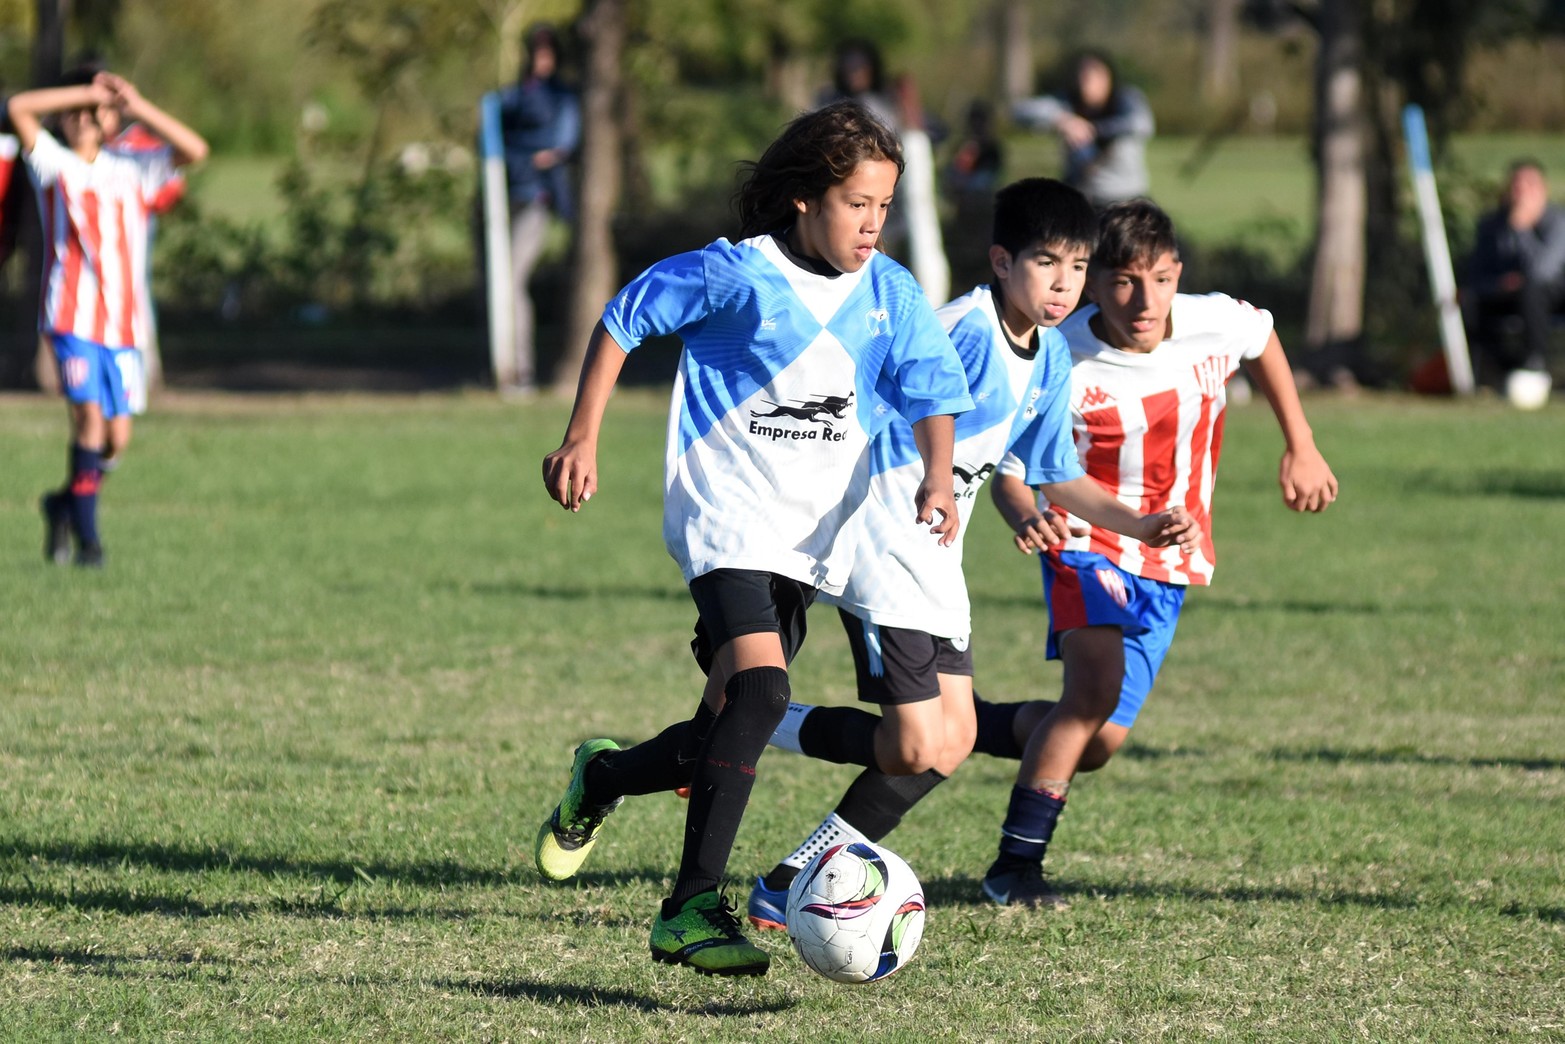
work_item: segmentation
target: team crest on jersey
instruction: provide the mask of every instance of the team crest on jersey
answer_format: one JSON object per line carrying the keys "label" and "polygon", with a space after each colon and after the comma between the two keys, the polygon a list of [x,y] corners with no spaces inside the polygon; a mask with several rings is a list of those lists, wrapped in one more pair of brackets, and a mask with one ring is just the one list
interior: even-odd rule
{"label": "team crest on jersey", "polygon": [[1096,570],[1096,575],[1101,586],[1114,602],[1122,609],[1128,606],[1129,596],[1122,576],[1114,570],[1105,568]]}
{"label": "team crest on jersey", "polygon": [[1222,389],[1231,370],[1229,356],[1211,356],[1194,365],[1193,370],[1198,384],[1204,397],[1209,399],[1216,398]]}
{"label": "team crest on jersey", "polygon": [[867,331],[872,337],[890,333],[889,318],[889,311],[883,307],[867,310],[865,317]]}
{"label": "team crest on jersey", "polygon": [[1117,400],[1100,386],[1094,386],[1087,389],[1083,394],[1080,404],[1080,409],[1084,412],[1118,404]]}
{"label": "team crest on jersey", "polygon": [[[836,431],[832,422],[843,420],[846,412],[853,405],[854,393],[850,391],[846,396],[820,395],[807,399],[791,399],[784,403],[762,400],[772,408],[768,411],[750,410],[752,420],[747,431],[774,440],[816,440],[830,442],[840,442],[846,439],[847,431]],[[804,422],[804,426],[785,426],[759,423],[768,419],[791,420],[797,422]]]}

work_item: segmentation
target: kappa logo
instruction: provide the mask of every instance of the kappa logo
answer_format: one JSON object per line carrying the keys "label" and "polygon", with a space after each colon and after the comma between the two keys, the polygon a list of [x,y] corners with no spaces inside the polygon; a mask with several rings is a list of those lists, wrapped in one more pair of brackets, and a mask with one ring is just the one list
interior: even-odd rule
{"label": "kappa logo", "polygon": [[1112,569],[1098,569],[1095,574],[1101,586],[1114,602],[1122,609],[1128,606],[1129,596],[1122,577]]}
{"label": "kappa logo", "polygon": [[872,337],[890,333],[889,320],[889,311],[884,308],[869,309],[865,314],[866,327],[868,332]]}
{"label": "kappa logo", "polygon": [[1081,407],[1084,411],[1117,404],[1117,400],[1101,387],[1095,386],[1085,390],[1081,400]]}
{"label": "kappa logo", "polygon": [[750,410],[752,418],[784,418],[818,424],[820,428],[786,428],[758,423],[752,419],[748,429],[750,433],[769,437],[774,441],[782,439],[799,440],[844,441],[847,433],[834,431],[832,420],[843,420],[845,411],[852,406],[855,395],[851,392],[845,396],[821,395],[811,399],[790,399],[794,406],[763,399],[772,409],[767,412]]}

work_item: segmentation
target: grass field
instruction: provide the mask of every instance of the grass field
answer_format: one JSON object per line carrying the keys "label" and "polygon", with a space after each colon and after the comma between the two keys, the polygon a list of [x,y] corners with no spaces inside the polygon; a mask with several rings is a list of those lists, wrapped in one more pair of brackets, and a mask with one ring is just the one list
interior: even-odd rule
{"label": "grass field", "polygon": [[[615,400],[605,441],[603,491],[579,517],[552,508],[538,489],[537,464],[563,427],[562,405],[503,406],[486,396],[245,398],[191,396],[158,404],[103,498],[109,570],[90,575],[42,563],[36,498],[64,467],[64,419],[57,404],[23,396],[0,401],[0,1040],[268,1040],[1406,1040],[1565,1039],[1565,711],[1564,578],[1565,413],[1395,398],[1309,399],[1313,424],[1342,482],[1342,500],[1321,518],[1286,513],[1273,487],[1279,439],[1263,405],[1234,409],[1217,503],[1218,583],[1192,595],[1163,679],[1120,758],[1078,786],[1049,860],[1073,907],[1048,916],[988,906],[977,897],[1014,766],[975,758],[890,839],[921,875],[931,903],[923,949],[910,967],[882,985],[851,989],[808,974],[775,936],[773,974],[758,981],[716,982],[648,961],[645,934],[676,860],[684,804],[671,796],[634,799],[615,817],[578,884],[547,886],[530,866],[530,839],[561,789],[572,745],[590,734],[638,740],[692,708],[698,678],[685,647],[694,612],[658,536],[664,397],[638,391]],[[986,510],[969,536],[980,689],[993,699],[1055,693],[1059,668],[1042,660],[1036,572]],[[786,853],[833,803],[852,770],[770,754],[729,868],[738,883]],[[823,613],[794,673],[794,692],[815,702],[852,700],[847,642]]]}

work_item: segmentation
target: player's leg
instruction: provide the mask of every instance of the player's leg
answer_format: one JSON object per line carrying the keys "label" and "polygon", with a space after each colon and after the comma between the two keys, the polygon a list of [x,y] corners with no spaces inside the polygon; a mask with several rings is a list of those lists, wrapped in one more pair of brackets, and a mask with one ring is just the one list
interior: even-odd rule
{"label": "player's leg", "polygon": [[723,701],[694,765],[681,862],[671,895],[665,900],[653,927],[650,946],[654,960],[689,965],[704,973],[736,975],[764,974],[770,964],[768,955],[744,938],[733,907],[719,889],[755,779],[758,762],[787,705],[790,693],[787,666],[805,636],[805,613],[815,594],[812,587],[771,574],[726,569],[691,582],[703,623],[716,649],[711,675],[720,681]]}
{"label": "player's leg", "polygon": [[[972,660],[967,645],[913,631],[875,627],[848,614],[842,614],[857,668],[860,700],[882,704],[881,716],[871,715],[854,708],[813,708],[810,715],[843,727],[861,726],[865,721],[877,720],[869,745],[875,760],[852,782],[834,811],[788,856],[754,883],[747,909],[752,923],[763,928],[785,928],[786,891],[793,879],[818,853],[836,845],[862,840],[879,841],[891,832],[912,807],[954,772],[971,750],[974,727],[972,707]],[[804,754],[820,746],[808,721],[804,723],[799,751]],[[822,713],[852,710],[850,715]],[[935,696],[928,695],[932,676]]]}
{"label": "player's leg", "polygon": [[[104,563],[98,528],[97,499],[103,473],[103,460],[109,421],[128,412],[122,380],[108,348],[68,335],[55,334],[51,336],[60,370],[62,388],[68,401],[71,426],[71,442],[68,480],[61,499],[53,503],[56,510],[62,507],[77,540],[76,564],[96,568]],[[46,496],[45,511],[49,515],[51,504]]]}

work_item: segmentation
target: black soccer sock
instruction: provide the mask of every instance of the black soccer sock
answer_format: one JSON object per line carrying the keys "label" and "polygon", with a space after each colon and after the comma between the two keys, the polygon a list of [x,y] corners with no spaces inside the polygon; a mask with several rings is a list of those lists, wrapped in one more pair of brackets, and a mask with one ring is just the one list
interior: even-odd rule
{"label": "black soccer sock", "polygon": [[667,907],[676,911],[691,897],[720,885],[754,781],[757,763],[788,703],[790,691],[787,671],[776,667],[761,667],[740,671],[729,678],[724,691],[728,702],[711,727],[692,779],[681,866]]}
{"label": "black soccer sock", "polygon": [[588,763],[584,776],[587,800],[590,804],[604,805],[624,796],[665,792],[689,784],[700,749],[715,717],[703,700],[692,718],[670,726],[653,738],[626,749],[601,754]]}
{"label": "black soccer sock", "polygon": [[974,700],[977,728],[974,751],[996,757],[1020,760],[1023,755],[1023,748],[1016,742],[1013,731],[1015,720],[1025,703],[1012,703],[998,704],[985,701],[975,691]]}
{"label": "black soccer sock", "polygon": [[97,547],[100,542],[97,526],[97,497],[102,478],[102,451],[73,444],[70,456],[69,502],[72,524],[82,547]]}
{"label": "black soccer sock", "polygon": [[872,768],[877,767],[874,745],[875,732],[881,720],[879,716],[855,707],[815,707],[800,725],[798,737],[801,751],[807,756],[834,763],[859,765]]}
{"label": "black soccer sock", "polygon": [[880,841],[897,827],[906,813],[937,786],[948,778],[934,769],[912,775],[891,775],[872,768],[864,771],[850,785],[836,809],[836,813],[858,830],[870,841]]}
{"label": "black soccer sock", "polygon": [[836,809],[796,851],[763,877],[764,886],[775,891],[785,890],[810,859],[832,845],[860,838],[873,842],[881,840],[899,824],[906,812],[947,777],[932,769],[916,775],[889,775],[877,769],[865,769],[850,785]]}

